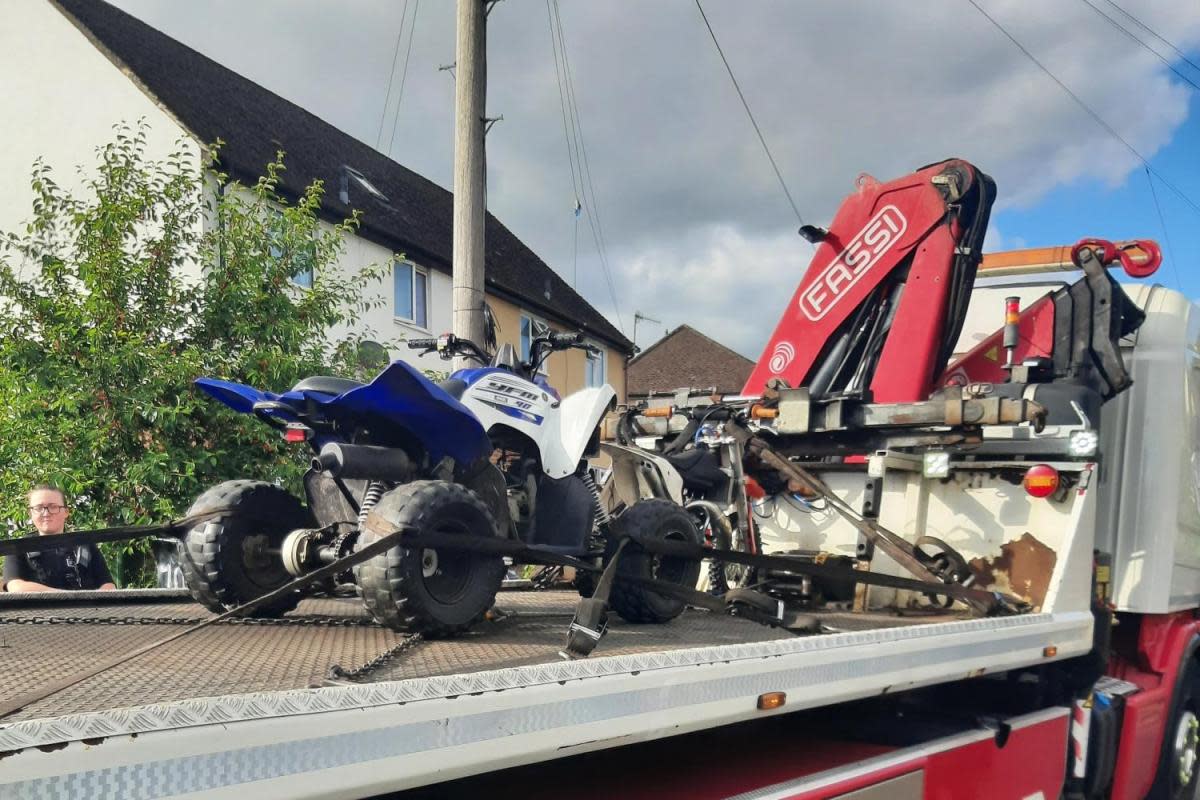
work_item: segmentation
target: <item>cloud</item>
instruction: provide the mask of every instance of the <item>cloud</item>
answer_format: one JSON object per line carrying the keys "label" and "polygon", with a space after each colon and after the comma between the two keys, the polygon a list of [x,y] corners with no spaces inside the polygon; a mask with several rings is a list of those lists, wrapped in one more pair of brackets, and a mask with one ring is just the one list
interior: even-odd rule
{"label": "cloud", "polygon": [[[1000,207],[1029,207],[1052,189],[1087,179],[1119,186],[1139,162],[966,2],[939,0],[920,3],[710,3],[704,7],[805,220],[827,222],[861,170],[885,180],[950,156],[967,158],[997,179]],[[692,1],[627,2],[561,3],[561,15],[599,213],[624,323],[629,333],[634,309],[673,324],[685,321],[755,357],[809,259],[795,220]],[[219,1],[200,4],[118,0],[119,5],[373,145],[377,138],[401,4],[380,0],[344,5]],[[488,136],[489,208],[563,276],[577,273],[580,292],[611,317],[614,307],[586,218],[577,224],[545,2],[497,4],[489,18],[489,115],[505,117]],[[1146,158],[1169,142],[1186,117],[1190,91],[1155,58],[1077,0],[979,0],[980,4]],[[453,3],[421,3],[392,157],[449,188],[452,174],[453,78],[437,68],[454,60]],[[1121,5],[1184,48],[1200,41],[1200,15],[1193,0],[1126,2]],[[385,146],[393,123],[390,108],[384,125]],[[212,25],[212,19],[238,19],[238,25]],[[1098,4],[1136,31],[1110,5]]]}
{"label": "cloud", "polygon": [[785,308],[812,255],[813,247],[793,233],[750,236],[730,225],[720,224],[692,230],[686,238],[688,246],[651,246],[622,262],[630,299],[638,309],[651,309],[664,326],[663,332],[650,327],[650,335],[639,334],[640,345],[646,347],[665,331],[686,323],[754,360]]}

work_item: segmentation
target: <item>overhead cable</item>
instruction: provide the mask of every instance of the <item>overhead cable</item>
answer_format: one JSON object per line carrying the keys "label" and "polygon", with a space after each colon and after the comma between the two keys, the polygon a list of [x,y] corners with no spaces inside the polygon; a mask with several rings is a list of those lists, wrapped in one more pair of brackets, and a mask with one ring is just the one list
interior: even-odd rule
{"label": "overhead cable", "polygon": [[1163,176],[1160,172],[1150,165],[1148,160],[1131,144],[1114,129],[1095,111],[1039,60],[999,22],[990,15],[974,0],[966,0],[1007,38],[1030,60],[1099,125],[1112,137],[1120,143],[1133,155],[1165,186],[1190,206],[1196,213],[1200,215],[1200,206],[1185,193]]}
{"label": "overhead cable", "polygon": [[1112,26],[1140,46],[1152,54],[1165,65],[1177,76],[1195,89],[1200,90],[1200,86],[1186,75],[1178,70],[1169,60],[1106,13],[1088,0],[1080,0],[1086,5],[1103,18]]}
{"label": "overhead cable", "polygon": [[1162,230],[1166,247],[1167,257],[1170,262],[1177,289],[1182,290],[1182,286],[1174,256],[1174,250],[1171,242],[1164,215],[1155,190],[1154,183],[1154,177],[1147,168],[1146,174],[1150,190],[1160,223]]}
{"label": "overhead cable", "polygon": [[556,83],[559,95],[561,116],[563,124],[564,138],[567,150],[572,186],[576,203],[578,203],[580,191],[576,177],[576,160],[570,132],[568,126],[568,119],[567,104],[564,91],[563,80],[561,73],[556,30],[551,5],[551,0],[546,0],[546,6],[551,36],[552,52],[554,60],[556,77]]}
{"label": "overhead cable", "polygon": [[1169,47],[1180,59],[1188,64],[1196,70],[1200,71],[1200,66],[1188,58],[1185,53],[1171,42],[1163,37],[1125,9],[1111,0],[1105,0],[1107,3],[1133,22],[1139,27]]}
{"label": "overhead cable", "polygon": [[407,13],[407,0],[405,0],[405,5],[402,12],[400,25],[395,42],[393,58],[389,75],[385,100],[381,113],[376,145],[376,150],[379,150],[382,142],[382,133],[388,110],[398,57],[402,41]]}
{"label": "overhead cable", "polygon": [[582,190],[580,199],[588,214],[588,222],[591,229],[620,330],[624,333],[624,324],[610,267],[604,235],[584,138],[570,63],[557,0],[551,0],[553,21],[558,40],[558,49],[561,54],[568,110],[573,135],[576,140],[576,153]]}
{"label": "overhead cable", "polygon": [[391,153],[396,133],[399,116],[407,75],[415,31],[416,18],[419,11],[420,0],[415,0],[412,18],[409,23],[409,36],[405,59],[402,70],[401,79],[390,138],[387,153]]}
{"label": "overhead cable", "polygon": [[701,5],[700,0],[695,0],[696,6],[699,11],[742,104],[783,191],[801,227],[805,222],[789,190],[778,166],[770,151],[764,136],[758,124],[753,115],[743,92],[721,47],[713,29]]}

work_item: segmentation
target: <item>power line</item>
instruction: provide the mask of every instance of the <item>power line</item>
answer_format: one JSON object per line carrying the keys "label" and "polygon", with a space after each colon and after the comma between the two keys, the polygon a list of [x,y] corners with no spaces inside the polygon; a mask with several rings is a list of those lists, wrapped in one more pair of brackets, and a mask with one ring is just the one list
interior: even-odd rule
{"label": "power line", "polygon": [[405,19],[407,15],[407,0],[405,0],[405,5],[402,14],[400,27],[395,42],[393,58],[389,75],[384,105],[381,111],[381,117],[377,137],[376,150],[379,150],[382,140],[382,133],[389,105],[393,82],[405,24]]}
{"label": "power line", "polygon": [[566,101],[564,94],[563,80],[561,74],[559,60],[557,39],[552,8],[550,0],[546,0],[546,6],[551,36],[552,52],[555,66],[556,80],[560,102],[560,109],[568,158],[574,197],[578,204],[579,190],[576,174],[575,157],[570,134],[568,128]]}
{"label": "power line", "polygon": [[1151,193],[1163,233],[1164,239],[1167,249],[1167,256],[1170,261],[1173,274],[1175,279],[1176,287],[1182,292],[1183,290],[1176,263],[1173,255],[1174,251],[1161,207],[1154,186],[1154,180],[1152,175],[1147,168],[1146,175]]}
{"label": "power line", "polygon": [[747,101],[704,11],[699,0],[695,0],[696,6],[699,11],[745,110],[779,182],[788,202],[801,225],[805,223],[776,163],[771,153],[764,136],[752,113]]}
{"label": "power line", "polygon": [[1190,206],[1196,213],[1200,215],[1200,206],[1187,195],[1168,180],[1158,171],[1151,166],[1146,158],[1114,129],[1061,80],[1055,75],[996,20],[991,16],[974,0],[967,0],[970,4],[1008,39],[1097,123],[1132,154],[1164,185]]}
{"label": "power line", "polygon": [[1188,58],[1185,53],[1168,40],[1163,37],[1136,17],[1112,0],[1104,0],[1111,6],[1133,22],[1142,29],[1166,45],[1179,56],[1180,59],[1200,72],[1200,66]]}
{"label": "power line", "polygon": [[1200,86],[1180,71],[1167,59],[1141,39],[1136,36],[1117,21],[1088,0],[1080,0],[1086,5],[1103,18],[1111,25],[1127,37],[1152,54],[1170,69],[1176,75],[1195,89],[1200,90]]}
{"label": "power line", "polygon": [[[556,20],[567,79],[567,95],[578,138],[576,145],[577,163],[580,169],[580,179],[585,193],[590,199],[591,214],[594,218],[600,246],[603,251],[604,263],[608,263],[607,243],[603,230],[599,204],[596,198],[581,122],[569,59],[565,46],[565,36],[562,29],[558,0],[553,0]],[[606,277],[611,287],[612,279],[606,271]],[[614,295],[614,305],[616,300]]]}
{"label": "power line", "polygon": [[395,138],[408,69],[414,37],[416,20],[419,9],[420,0],[415,0],[412,18],[409,23],[409,38],[402,73],[391,133],[389,140],[388,153],[391,153]]}
{"label": "power line", "polygon": [[604,235],[584,138],[569,59],[562,24],[558,0],[552,0],[552,7],[559,48],[562,58],[567,100],[573,134],[576,138],[576,151],[578,159],[583,204],[588,211],[588,222],[591,229],[620,330],[624,332],[623,320],[610,267]]}

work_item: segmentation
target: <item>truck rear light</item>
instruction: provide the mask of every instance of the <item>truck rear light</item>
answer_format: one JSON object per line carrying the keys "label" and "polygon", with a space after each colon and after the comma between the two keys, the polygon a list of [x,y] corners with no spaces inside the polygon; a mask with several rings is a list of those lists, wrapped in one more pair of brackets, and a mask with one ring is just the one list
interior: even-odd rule
{"label": "truck rear light", "polygon": [[1027,493],[1033,497],[1043,498],[1051,495],[1058,489],[1060,481],[1058,472],[1051,466],[1044,464],[1039,464],[1028,469],[1023,480],[1023,485]]}
{"label": "truck rear light", "polygon": [[1099,438],[1097,432],[1092,430],[1079,430],[1071,433],[1069,439],[1068,444],[1069,454],[1073,457],[1086,457],[1094,455],[1098,449]]}
{"label": "truck rear light", "polygon": [[923,475],[928,478],[944,478],[949,476],[950,470],[950,454],[943,451],[935,451],[931,452],[926,452],[923,457]]}

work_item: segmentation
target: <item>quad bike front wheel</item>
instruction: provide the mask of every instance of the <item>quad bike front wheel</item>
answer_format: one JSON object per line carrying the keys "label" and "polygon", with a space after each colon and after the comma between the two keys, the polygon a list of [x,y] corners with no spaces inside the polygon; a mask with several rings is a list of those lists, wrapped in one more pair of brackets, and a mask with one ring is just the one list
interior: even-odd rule
{"label": "quad bike front wheel", "polygon": [[[398,545],[354,567],[355,581],[366,608],[378,622],[392,629],[434,637],[452,635],[465,631],[482,619],[493,602],[506,570],[502,557],[459,550],[409,548]],[[472,537],[496,537],[498,528],[487,506],[467,487],[442,481],[417,481],[399,487],[385,494],[367,517],[381,517],[388,527],[410,527],[414,532]],[[356,548],[363,549],[379,539],[368,522],[360,534]]]}
{"label": "quad bike front wheel", "polygon": [[[621,555],[617,567],[617,575],[609,599],[611,607],[625,620],[632,623],[664,623],[684,612],[686,605],[684,600],[658,593],[643,585],[621,580],[621,576],[668,582],[689,589],[695,587],[701,569],[700,561],[652,554],[631,541]],[[613,522],[619,534],[630,535],[650,541],[675,541],[702,546],[704,540],[688,511],[669,500],[656,498],[638,501]]]}
{"label": "quad bike front wheel", "polygon": [[[180,563],[189,592],[200,603],[213,612],[222,613],[277,589],[292,580],[278,555],[280,545],[290,531],[313,526],[311,516],[298,499],[282,488],[261,481],[235,480],[218,484],[202,494],[187,511],[188,516],[228,509],[221,515],[200,523],[188,531],[179,548]],[[295,592],[251,610],[248,615],[256,617],[276,617],[295,608],[301,598],[300,592]]]}

